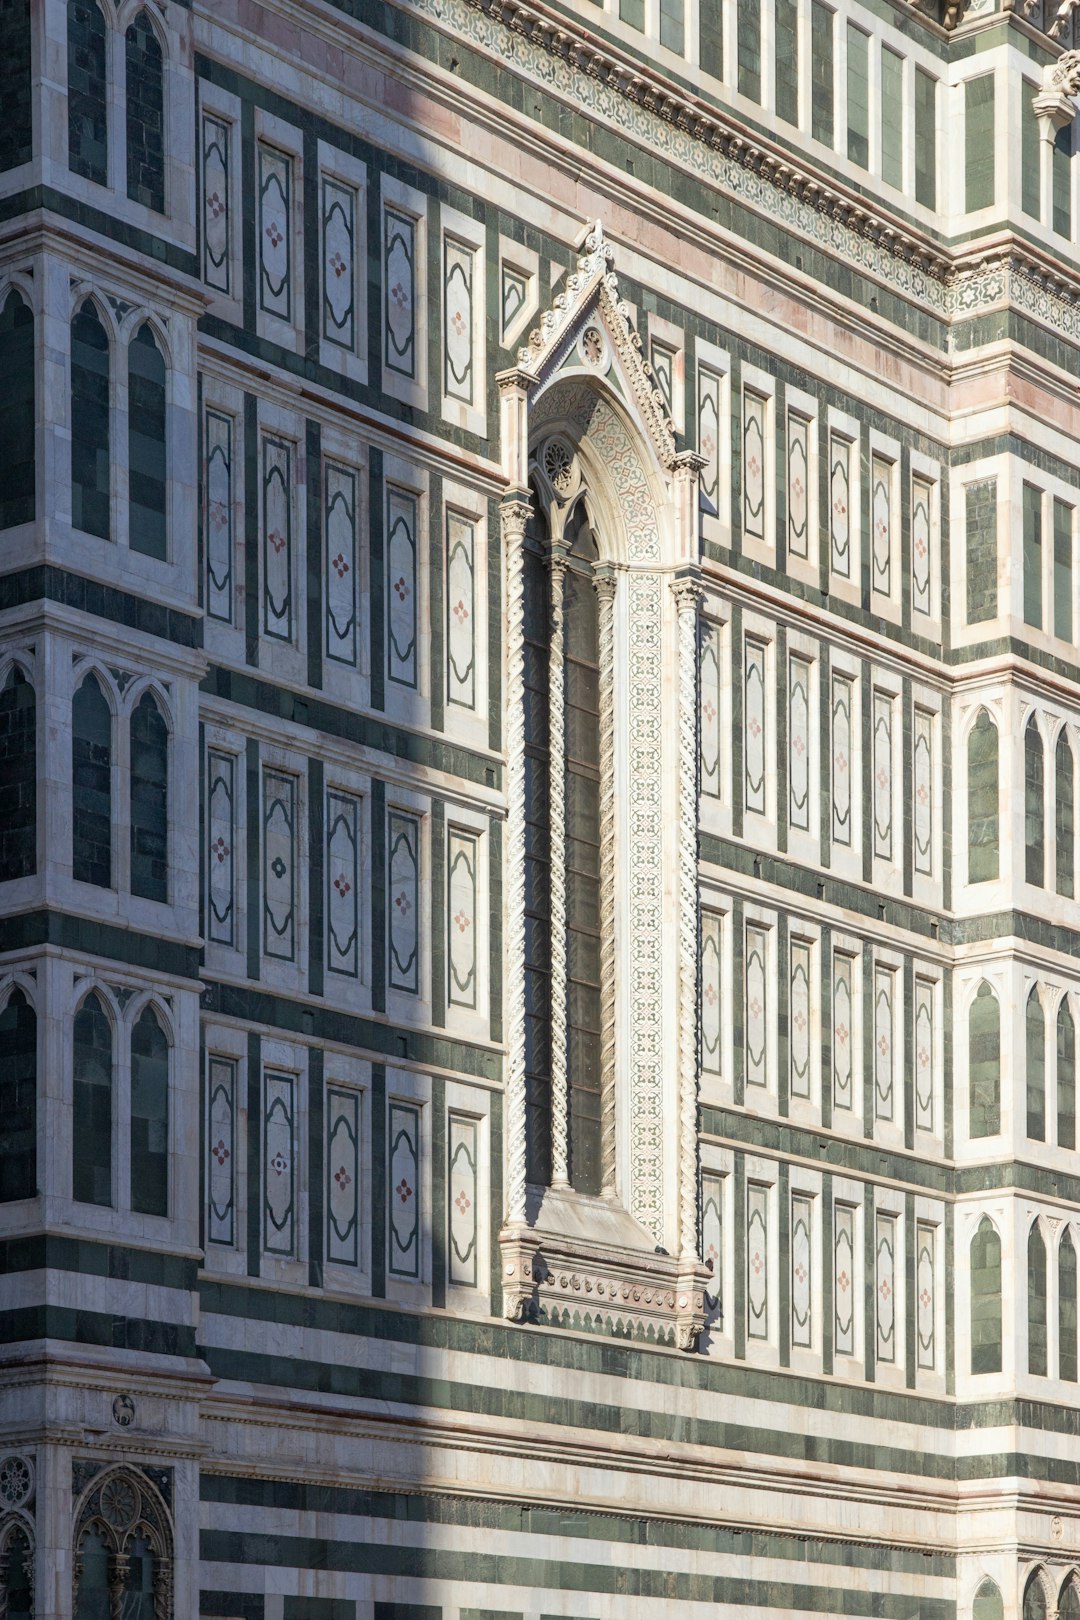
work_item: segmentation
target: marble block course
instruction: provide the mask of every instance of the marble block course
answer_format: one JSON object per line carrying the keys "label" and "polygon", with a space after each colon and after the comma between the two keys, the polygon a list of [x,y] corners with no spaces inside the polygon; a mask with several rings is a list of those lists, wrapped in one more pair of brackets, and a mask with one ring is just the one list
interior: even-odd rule
{"label": "marble block course", "polygon": [[0,438],[0,1620],[592,1620],[795,1614],[1008,1620],[1080,1616],[1077,1059],[1080,443],[1074,7],[879,0],[649,0],[382,0],[367,7],[14,0],[0,9]]}

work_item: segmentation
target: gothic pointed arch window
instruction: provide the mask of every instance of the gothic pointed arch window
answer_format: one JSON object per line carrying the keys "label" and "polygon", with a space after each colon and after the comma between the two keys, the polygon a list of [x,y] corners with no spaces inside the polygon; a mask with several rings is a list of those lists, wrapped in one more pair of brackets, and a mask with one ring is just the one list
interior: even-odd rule
{"label": "gothic pointed arch window", "polygon": [[0,1528],[0,1611],[7,1620],[33,1620],[34,1609],[33,1554],[33,1542],[30,1529],[17,1519]]}
{"label": "gothic pointed arch window", "polygon": [[1004,1612],[1002,1595],[998,1586],[991,1578],[985,1577],[976,1591],[972,1609],[972,1620],[1003,1620]]}
{"label": "gothic pointed arch window", "polygon": [[114,1107],[113,1029],[99,995],[91,991],[75,1015],[73,1031],[73,1115],[72,1119],[73,1195],[76,1201],[108,1207],[113,1204],[113,1131]]}
{"label": "gothic pointed arch window", "polygon": [[17,985],[12,988],[0,1013],[0,1203],[34,1197],[37,1191],[37,1015],[22,989]]}
{"label": "gothic pointed arch window", "polygon": [[1075,876],[1075,816],[1074,757],[1066,726],[1062,726],[1058,736],[1055,752],[1055,872],[1056,890],[1059,895],[1071,898],[1074,894]]}
{"label": "gothic pointed arch window", "polygon": [[1026,724],[1024,741],[1025,823],[1025,878],[1030,885],[1041,887],[1045,884],[1045,841],[1044,818],[1045,774],[1044,746],[1036,717],[1033,713]]}
{"label": "gothic pointed arch window", "polygon": [[1001,1240],[990,1219],[984,1215],[970,1242],[970,1342],[972,1375],[1002,1370],[1002,1307]]}
{"label": "gothic pointed arch window", "polygon": [[1056,1024],[1056,1080],[1057,1142],[1059,1147],[1074,1149],[1076,1142],[1076,1035],[1075,1022],[1069,1004],[1069,998],[1064,996],[1059,1006]]}
{"label": "gothic pointed arch window", "polygon": [[[507,773],[506,893],[512,898],[504,936],[508,1065],[503,1308],[513,1320],[551,1309],[553,1320],[592,1322],[603,1332],[638,1332],[693,1349],[704,1315],[705,1268],[699,1260],[696,1092],[700,1046],[698,886],[699,663],[698,454],[679,451],[665,399],[643,361],[629,306],[619,296],[612,251],[599,221],[589,231],[567,292],[534,335],[505,388],[513,475],[499,510],[507,575],[506,739]],[[642,1286],[617,1293],[597,1271],[599,1235],[621,1252]],[[540,1241],[547,1257],[567,1256],[541,1276],[534,1259]],[[584,1271],[583,1299],[558,1297],[571,1275],[577,1289]]]}
{"label": "gothic pointed arch window", "polygon": [[997,727],[985,707],[979,713],[968,736],[967,751],[968,801],[967,835],[968,839],[968,883],[996,880],[999,874],[999,740]]}
{"label": "gothic pointed arch window", "polygon": [[0,688],[0,758],[3,762],[5,809],[0,821],[0,881],[9,881],[31,875],[36,871],[37,836],[37,722],[35,689],[16,663]]}
{"label": "gothic pointed arch window", "polygon": [[109,1620],[118,1613],[126,1620],[173,1620],[173,1537],[168,1508],[158,1489],[142,1471],[124,1467],[99,1473],[84,1493],[76,1509],[74,1531],[73,1620]]}
{"label": "gothic pointed arch window", "polygon": [[1022,1609],[1022,1620],[1048,1620],[1048,1608],[1045,1588],[1040,1571],[1036,1570],[1031,1574],[1024,1591]]}
{"label": "gothic pointed arch window", "polygon": [[131,893],[137,896],[163,902],[168,899],[169,736],[167,723],[154,696],[147,690],[132,711],[130,726],[130,829]]}
{"label": "gothic pointed arch window", "polygon": [[125,33],[127,194],[130,199],[162,214],[165,209],[165,104],[163,52],[155,30],[145,10],[141,10]]}
{"label": "gothic pointed arch window", "polygon": [[130,1183],[132,1209],[140,1213],[163,1216],[169,1213],[169,1041],[153,1006],[146,1006],[132,1028],[131,1046]]}
{"label": "gothic pointed arch window", "polygon": [[96,677],[89,673],[77,689],[72,703],[72,871],[75,880],[107,888],[112,887],[112,717],[108,702]]}
{"label": "gothic pointed arch window", "polygon": [[71,171],[104,186],[108,180],[107,124],[108,120],[107,33],[105,18],[95,0],[67,0],[68,160]]}
{"label": "gothic pointed arch window", "polygon": [[[536,921],[528,969],[531,987],[530,1098],[530,1179],[568,1185],[591,1197],[611,1188],[611,1150],[604,1147],[611,1121],[604,1118],[606,988],[603,922],[606,904],[603,835],[605,793],[601,775],[604,692],[600,665],[601,613],[614,591],[579,491],[579,498],[557,513],[557,535],[541,517],[531,528],[526,559],[526,753],[535,788],[526,795],[533,833],[528,849],[526,893]],[[562,481],[572,476],[572,452],[558,440],[546,452],[548,475]],[[550,811],[556,793],[560,802],[554,819]]]}
{"label": "gothic pointed arch window", "polygon": [[997,1135],[1000,1129],[1001,1099],[1001,1024],[999,1003],[990,985],[983,980],[970,1004],[968,1015],[969,1133],[973,1139]]}
{"label": "gothic pointed arch window", "polygon": [[0,441],[4,446],[4,454],[0,461],[0,530],[32,521],[35,514],[35,332],[33,311],[21,293],[12,287],[0,304],[0,374],[4,379],[4,393],[0,403]]}
{"label": "gothic pointed arch window", "polygon": [[1077,1356],[1077,1258],[1075,1246],[1068,1225],[1063,1232],[1058,1248],[1058,1376],[1062,1381],[1076,1382],[1078,1373]]}
{"label": "gothic pointed arch window", "polygon": [[1035,1220],[1029,1230],[1027,1247],[1028,1371],[1033,1375],[1046,1377],[1048,1371],[1047,1356],[1047,1253],[1039,1222]]}
{"label": "gothic pointed arch window", "polygon": [[1080,1620],[1080,1581],[1075,1573],[1070,1573],[1066,1578],[1060,1590],[1057,1607],[1057,1620]]}
{"label": "gothic pointed arch window", "polygon": [[108,541],[111,536],[111,366],[109,336],[92,299],[86,298],[71,322],[70,420],[71,428],[71,481],[72,527]]}
{"label": "gothic pointed arch window", "polygon": [[143,321],[128,348],[129,543],[132,550],[163,562],[167,555],[167,495],[166,362],[150,325]]}
{"label": "gothic pointed arch window", "polygon": [[1046,1137],[1046,1066],[1045,1057],[1046,1025],[1044,1012],[1037,987],[1033,987],[1028,995],[1025,1018],[1026,1092],[1026,1134],[1030,1140],[1044,1141]]}

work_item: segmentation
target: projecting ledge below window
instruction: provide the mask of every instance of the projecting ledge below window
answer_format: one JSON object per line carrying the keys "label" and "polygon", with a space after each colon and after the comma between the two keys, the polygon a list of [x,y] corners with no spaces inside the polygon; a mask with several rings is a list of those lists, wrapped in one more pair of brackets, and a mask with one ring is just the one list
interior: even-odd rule
{"label": "projecting ledge below window", "polygon": [[711,1275],[703,1265],[680,1263],[679,1258],[657,1250],[654,1238],[615,1199],[581,1194],[571,1188],[529,1187],[528,1224],[506,1226],[500,1236],[505,1313],[510,1319],[693,1350],[704,1325],[704,1290]]}

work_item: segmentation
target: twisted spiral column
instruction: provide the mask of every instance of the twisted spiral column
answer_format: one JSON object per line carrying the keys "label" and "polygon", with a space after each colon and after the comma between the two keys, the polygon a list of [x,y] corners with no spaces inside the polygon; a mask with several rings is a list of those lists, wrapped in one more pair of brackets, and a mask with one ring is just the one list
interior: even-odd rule
{"label": "twisted spiral column", "polygon": [[697,579],[684,577],[672,583],[677,613],[678,675],[679,798],[677,839],[679,964],[678,969],[678,999],[679,1239],[681,1260],[694,1262],[697,1252],[697,1069],[699,1043],[698,958],[698,814],[699,790],[698,615],[702,592]]}
{"label": "twisted spiral column", "polygon": [[129,1555],[121,1552],[114,1552],[109,1555],[107,1579],[110,1609],[110,1620],[123,1620],[124,1601],[128,1578],[130,1559]]}
{"label": "twisted spiral column", "polygon": [[612,570],[600,566],[593,574],[598,598],[600,833],[601,1111],[601,1194],[612,1198],[616,1190],[616,1142],[615,1121],[616,1099],[615,1051],[616,999],[615,966],[615,798],[614,763],[614,612],[617,578]]}
{"label": "twisted spiral column", "polygon": [[524,601],[523,544],[530,508],[528,500],[517,494],[504,501],[499,510],[506,585],[505,702],[506,732],[505,736],[507,817],[504,862],[504,977],[507,1055],[505,1093],[506,1175],[506,1216],[509,1224],[526,1224],[527,1133],[525,1062],[525,747],[524,716]]}
{"label": "twisted spiral column", "polygon": [[551,1128],[552,1186],[569,1186],[567,1018],[567,916],[565,848],[566,836],[565,735],[565,657],[564,626],[566,559],[563,550],[553,547],[550,558],[549,713],[550,758],[549,779],[550,861]]}

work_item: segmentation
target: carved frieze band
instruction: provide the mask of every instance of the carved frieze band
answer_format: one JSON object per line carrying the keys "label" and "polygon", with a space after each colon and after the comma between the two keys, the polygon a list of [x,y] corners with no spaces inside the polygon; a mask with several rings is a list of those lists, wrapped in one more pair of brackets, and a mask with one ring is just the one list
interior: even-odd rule
{"label": "carved frieze band", "polygon": [[571,103],[783,226],[807,238],[833,257],[867,274],[944,320],[972,315],[1008,300],[1067,337],[1080,339],[1080,277],[1059,275],[1043,260],[1015,249],[988,259],[979,252],[952,258],[893,218],[827,186],[815,172],[798,167],[789,155],[771,151],[724,123],[722,113],[704,107],[633,60],[620,58],[615,48],[602,48],[565,16],[549,16],[532,0],[403,0],[409,7],[456,36],[463,37]]}

